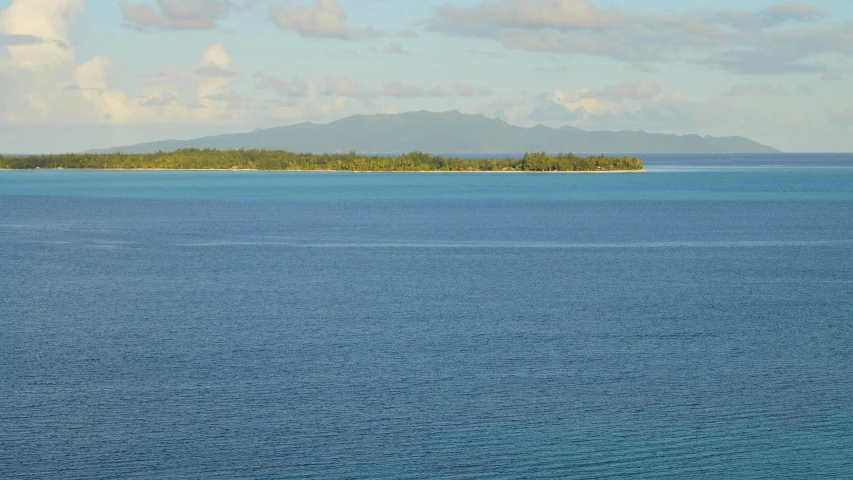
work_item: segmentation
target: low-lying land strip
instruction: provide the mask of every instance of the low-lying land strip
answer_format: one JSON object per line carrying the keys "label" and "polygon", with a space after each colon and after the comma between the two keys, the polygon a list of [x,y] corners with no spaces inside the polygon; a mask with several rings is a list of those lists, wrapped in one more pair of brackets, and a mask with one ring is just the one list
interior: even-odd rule
{"label": "low-lying land strip", "polygon": [[380,156],[360,155],[353,152],[345,154],[302,154],[283,151],[261,150],[212,150],[185,149],[176,151],[145,154],[68,154],[21,156],[0,156],[0,168],[9,169],[63,168],[70,169],[235,169],[262,170],[409,172],[450,171],[521,171],[542,172],[589,171],[629,171],[642,170],[644,162],[635,157],[594,156],[584,157],[569,154],[549,155],[545,153],[528,153],[519,159],[494,158],[490,159],[468,159],[438,156],[419,152],[414,152],[397,156]]}

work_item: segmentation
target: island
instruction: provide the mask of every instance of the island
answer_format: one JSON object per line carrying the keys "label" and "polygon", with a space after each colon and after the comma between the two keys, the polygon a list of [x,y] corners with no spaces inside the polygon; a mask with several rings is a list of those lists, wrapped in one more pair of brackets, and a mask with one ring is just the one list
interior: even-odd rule
{"label": "island", "polygon": [[518,159],[505,158],[471,159],[448,157],[419,152],[387,156],[359,154],[354,152],[335,154],[296,153],[276,150],[245,150],[181,149],[176,151],[138,154],[116,153],[92,153],[16,156],[0,156],[0,169],[135,169],[180,170],[227,170],[382,172],[595,172],[639,171],[643,169],[643,162],[640,158],[624,156],[580,156],[569,153],[553,155],[541,152],[529,153]]}
{"label": "island", "polygon": [[446,112],[419,111],[393,114],[355,115],[323,124],[306,122],[270,128],[258,128],[250,132],[225,134],[180,140],[172,139],[94,150],[90,153],[149,153],[173,151],[186,148],[227,150],[250,149],[281,150],[316,153],[357,151],[375,154],[397,154],[405,152],[415,152],[493,155],[497,153],[515,153],[534,151],[614,154],[619,152],[648,153],[779,153],[776,149],[742,137],[720,137],[648,133],[641,131],[588,131],[567,125],[556,128],[544,125],[525,127],[512,125],[501,119],[452,111]]}

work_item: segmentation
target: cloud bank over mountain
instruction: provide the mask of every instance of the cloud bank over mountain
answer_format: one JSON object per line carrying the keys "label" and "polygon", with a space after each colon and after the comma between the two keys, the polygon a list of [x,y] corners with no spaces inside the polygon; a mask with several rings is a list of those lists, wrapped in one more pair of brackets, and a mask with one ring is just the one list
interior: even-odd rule
{"label": "cloud bank over mountain", "polygon": [[182,138],[310,122],[327,122],[358,114],[453,110],[502,118],[514,126],[569,126],[591,130],[642,130],[675,134],[744,135],[786,150],[853,150],[850,122],[844,120],[853,109],[853,94],[846,85],[853,63],[853,3],[823,1],[765,3],[760,7],[722,8],[709,0],[659,3],[642,8],[626,0],[425,0],[418,3],[377,0],[135,0],[127,2],[98,2],[82,0],[0,0],[0,151],[77,150],[98,146],[160,139],[166,132]]}
{"label": "cloud bank over mountain", "polygon": [[696,135],[676,136],[633,131],[614,132],[608,131],[590,132],[571,127],[551,128],[540,125],[532,128],[514,127],[499,119],[491,119],[481,115],[468,115],[457,112],[430,112],[422,111],[391,115],[357,115],[327,124],[304,123],[291,126],[256,130],[250,133],[213,136],[183,141],[171,140],[97,150],[103,152],[148,153],[186,148],[205,149],[258,149],[281,150],[306,153],[342,153],[346,152],[396,154],[417,151],[441,154],[489,154],[538,151],[556,153],[769,153],[777,150],[742,137],[703,137]]}

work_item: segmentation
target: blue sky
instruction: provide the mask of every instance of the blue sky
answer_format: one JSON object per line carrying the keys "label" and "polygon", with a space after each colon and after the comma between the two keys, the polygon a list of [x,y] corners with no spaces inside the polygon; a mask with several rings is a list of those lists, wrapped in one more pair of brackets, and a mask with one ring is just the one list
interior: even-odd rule
{"label": "blue sky", "polygon": [[0,152],[44,152],[73,151],[168,138],[186,138],[304,122],[326,122],[354,114],[392,113],[415,110],[456,110],[502,118],[515,125],[569,125],[592,130],[639,130],[679,134],[742,135],[787,151],[853,151],[853,2],[835,0],[798,2],[699,0],[159,0],[0,0]]}

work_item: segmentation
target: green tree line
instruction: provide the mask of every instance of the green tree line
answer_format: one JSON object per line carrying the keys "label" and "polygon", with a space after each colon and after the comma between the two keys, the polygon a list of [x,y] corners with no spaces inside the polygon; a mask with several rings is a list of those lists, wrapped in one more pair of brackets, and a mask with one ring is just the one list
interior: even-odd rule
{"label": "green tree line", "polygon": [[176,151],[142,154],[103,153],[99,154],[67,154],[20,156],[0,156],[0,168],[9,169],[63,168],[70,169],[233,169],[398,172],[459,171],[596,171],[639,170],[643,169],[643,162],[635,157],[596,156],[584,157],[568,154],[551,155],[544,153],[527,153],[520,159],[465,159],[414,152],[396,156],[382,156],[360,155],[353,152],[345,154],[305,154],[282,151],[256,150],[181,149]]}

